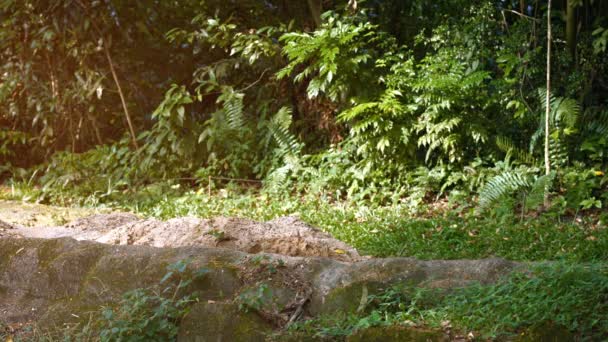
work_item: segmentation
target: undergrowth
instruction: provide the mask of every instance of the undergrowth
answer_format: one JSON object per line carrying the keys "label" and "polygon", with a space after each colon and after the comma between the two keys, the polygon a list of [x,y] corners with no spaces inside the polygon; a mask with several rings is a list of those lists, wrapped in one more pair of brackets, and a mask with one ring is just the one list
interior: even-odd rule
{"label": "undergrowth", "polygon": [[[531,272],[515,272],[503,281],[493,285],[476,285],[447,293],[438,290],[422,289],[391,288],[368,298],[366,312],[361,314],[345,314],[341,316],[323,317],[297,324],[290,330],[311,334],[320,338],[342,338],[358,330],[374,326],[402,325],[415,327],[426,326],[445,329],[453,326],[457,333],[466,335],[472,333],[485,339],[492,339],[525,335],[529,328],[544,326],[548,329],[566,329],[579,340],[601,340],[608,337],[608,269],[605,264],[576,265],[564,263],[554,263],[535,267]],[[553,328],[547,328],[546,324],[550,324]]]}

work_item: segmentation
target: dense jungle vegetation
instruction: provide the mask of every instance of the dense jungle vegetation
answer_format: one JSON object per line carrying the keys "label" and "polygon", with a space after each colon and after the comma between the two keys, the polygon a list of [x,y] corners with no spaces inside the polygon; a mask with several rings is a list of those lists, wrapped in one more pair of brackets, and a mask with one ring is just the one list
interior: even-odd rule
{"label": "dense jungle vegetation", "polygon": [[[606,337],[608,304],[606,261],[608,257],[608,37],[608,1],[592,0],[349,0],[236,0],[125,1],[121,0],[0,0],[0,178],[6,185],[2,197],[67,205],[110,206],[164,218],[187,215],[208,216],[222,215],[267,219],[283,215],[297,215],[371,256],[410,256],[429,259],[479,258],[496,256],[523,261],[558,261],[568,263],[568,271],[548,271],[545,283],[510,282],[512,287],[478,290],[478,306],[461,307],[460,315],[488,319],[461,323],[490,331],[490,335],[547,320],[542,314],[561,306],[568,312],[550,319],[588,338]],[[547,285],[597,297],[559,297],[549,310],[538,303],[554,300],[544,296]],[[487,313],[497,310],[488,299],[501,294],[521,299],[522,307],[499,310],[500,319]],[[582,303],[601,303],[592,315],[579,310]],[[506,313],[509,309],[531,318],[520,321]]]}

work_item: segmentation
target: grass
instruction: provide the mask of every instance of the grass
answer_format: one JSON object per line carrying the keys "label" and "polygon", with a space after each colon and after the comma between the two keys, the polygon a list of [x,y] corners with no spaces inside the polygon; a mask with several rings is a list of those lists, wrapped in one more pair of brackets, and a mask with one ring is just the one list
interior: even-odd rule
{"label": "grass", "polygon": [[398,256],[407,256],[425,259],[449,259],[502,257],[513,260],[557,260],[588,261],[608,259],[608,229],[590,230],[579,224],[568,222],[557,223],[550,216],[520,221],[499,222],[492,218],[466,217],[450,214],[422,218],[411,216],[406,209],[398,207],[371,208],[360,206],[331,204],[320,200],[285,198],[278,201],[263,195],[241,195],[233,197],[220,198],[197,194],[187,194],[176,198],[168,197],[150,205],[132,208],[144,214],[162,218],[191,215],[202,217],[225,216],[237,216],[260,220],[267,220],[286,215],[297,215],[303,220],[354,246],[363,253],[379,257]]}
{"label": "grass", "polygon": [[[384,207],[375,207],[350,203],[333,203],[312,197],[273,196],[263,192],[243,192],[235,189],[220,191],[209,196],[206,191],[195,192],[189,191],[185,192],[175,186],[153,185],[139,192],[117,196],[106,204],[112,207],[162,219],[184,216],[193,216],[208,218],[219,216],[247,218],[264,221],[287,215],[296,215],[304,221],[325,231],[357,248],[361,253],[378,257],[403,256],[425,259],[475,259],[491,257],[499,257],[519,261],[564,260],[579,262],[603,261],[608,260],[608,229],[584,220],[577,222],[571,219],[560,221],[549,213],[538,217],[521,219],[512,217],[500,220],[493,217],[476,215],[468,208],[427,212],[426,216],[413,216],[409,207],[396,205]],[[5,193],[4,197],[23,198],[36,198],[40,195],[29,187],[17,187],[13,194]],[[97,198],[80,200],[81,204],[99,207],[101,202]]]}
{"label": "grass", "polygon": [[[368,301],[368,311],[364,314],[321,317],[295,325],[292,330],[323,337],[342,338],[367,327],[394,325],[444,327],[452,324],[459,334],[466,335],[470,332],[485,339],[494,339],[529,333],[530,327],[540,327],[542,335],[566,331],[579,340],[602,340],[608,337],[608,267],[604,264],[577,265],[566,263],[553,263],[534,268],[532,273],[516,273],[499,283],[487,286],[476,285],[449,293],[441,292],[437,290],[392,288],[379,295],[371,296]],[[569,340],[565,335],[562,339]]]}
{"label": "grass", "polygon": [[[477,285],[450,293],[416,289],[389,289],[379,295],[371,296],[365,314],[321,317],[294,325],[294,330],[322,337],[342,338],[361,328],[399,324],[419,325],[440,328],[447,321],[464,334],[472,331],[485,338],[503,337],[522,333],[527,328],[550,323],[568,330],[584,341],[608,338],[608,230],[593,217],[575,219],[559,217],[552,212],[524,218],[475,214],[471,205],[439,210],[420,208],[424,216],[413,214],[410,208],[398,205],[379,207],[360,204],[331,202],[313,197],[274,196],[263,191],[247,192],[237,189],[224,189],[208,195],[207,191],[184,191],[177,186],[156,184],[134,193],[114,194],[107,198],[95,197],[75,198],[66,193],[54,199],[53,203],[112,207],[162,219],[183,216],[214,217],[218,216],[241,217],[264,221],[287,215],[297,215],[303,220],[354,246],[362,253],[378,257],[405,256],[423,259],[472,259],[499,257],[519,261],[552,261],[539,264],[531,274],[514,274],[498,284],[487,286]],[[0,194],[0,198],[31,199],[40,198],[41,192],[26,186],[18,186],[8,193]]]}

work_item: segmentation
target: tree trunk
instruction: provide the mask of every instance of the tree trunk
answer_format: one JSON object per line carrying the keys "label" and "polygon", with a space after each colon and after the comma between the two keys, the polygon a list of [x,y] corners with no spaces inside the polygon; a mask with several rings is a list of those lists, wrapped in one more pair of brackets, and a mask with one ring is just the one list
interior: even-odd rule
{"label": "tree trunk", "polygon": [[577,29],[576,8],[574,4],[574,0],[568,0],[566,8],[567,17],[566,24],[566,36],[567,46],[572,58],[574,59],[576,52],[577,41],[576,39],[577,33]]}
{"label": "tree trunk", "polygon": [[102,41],[104,50],[110,69],[112,75],[118,91],[119,95],[123,108],[125,117],[127,121],[128,126],[134,147],[137,151],[139,148],[137,138],[132,122],[131,117],[129,113],[124,94],[117,75],[115,70],[113,61],[107,45],[107,41],[105,39]]}
{"label": "tree trunk", "polygon": [[315,24],[315,28],[316,28],[320,27],[322,23],[321,19],[322,7],[322,0],[307,0],[309,9],[312,17]]}
{"label": "tree trunk", "polygon": [[[551,89],[551,49],[552,39],[551,16],[551,9],[552,1],[548,0],[547,24],[547,64],[546,77],[547,81],[546,86],[546,96],[545,129],[544,155],[545,163],[545,174],[549,175],[551,171],[551,165],[549,153],[550,118],[551,105],[550,101]],[[549,207],[549,200],[548,193],[546,190],[544,201],[545,207]]]}

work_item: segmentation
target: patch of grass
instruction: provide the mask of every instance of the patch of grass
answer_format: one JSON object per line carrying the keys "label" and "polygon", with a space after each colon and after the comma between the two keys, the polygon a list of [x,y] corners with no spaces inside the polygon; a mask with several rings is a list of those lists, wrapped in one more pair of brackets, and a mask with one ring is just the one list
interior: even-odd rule
{"label": "patch of grass", "polygon": [[473,286],[445,297],[444,305],[448,316],[460,326],[472,330],[485,332],[487,336],[494,337],[506,332],[515,332],[525,327],[538,326],[546,322],[551,322],[579,335],[585,339],[602,340],[608,337],[608,264],[575,265],[562,263],[534,267],[533,274],[515,273],[506,281],[490,286]]}
{"label": "patch of grass", "polygon": [[367,327],[394,325],[425,326],[438,329],[449,325],[464,334],[474,331],[477,336],[491,339],[512,336],[534,327],[563,328],[582,340],[605,340],[608,336],[608,266],[604,264],[575,265],[564,263],[539,265],[527,273],[515,273],[495,285],[475,285],[448,293],[439,290],[391,288],[376,296],[370,296],[365,314],[341,314],[321,317],[294,325],[292,331],[301,332],[318,337],[344,337]]}
{"label": "patch of grass", "polygon": [[[262,192],[244,192],[237,189],[224,190],[208,196],[206,189],[196,192],[183,192],[178,185],[164,184],[154,184],[136,192],[124,194],[103,205],[163,219],[184,216],[210,218],[219,216],[247,218],[264,221],[287,215],[296,215],[306,222],[323,230],[358,249],[361,253],[378,257],[405,256],[423,259],[474,259],[492,257],[501,257],[518,261],[563,260],[582,262],[608,260],[608,229],[585,221],[575,222],[571,219],[561,221],[548,213],[535,218],[515,219],[499,219],[489,216],[478,216],[465,210],[445,210],[421,216],[413,216],[408,206],[395,205],[382,207],[373,207],[360,204],[328,202],[311,196],[303,197],[278,197]],[[17,186],[13,193],[31,199],[35,197],[35,190]],[[80,204],[99,207],[99,200],[82,198]]]}

